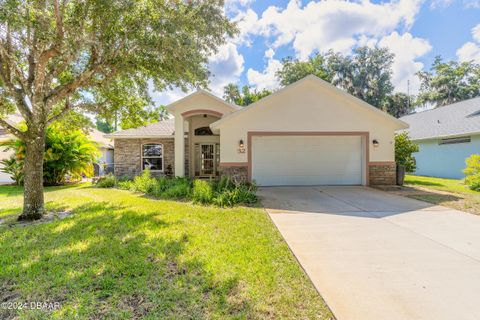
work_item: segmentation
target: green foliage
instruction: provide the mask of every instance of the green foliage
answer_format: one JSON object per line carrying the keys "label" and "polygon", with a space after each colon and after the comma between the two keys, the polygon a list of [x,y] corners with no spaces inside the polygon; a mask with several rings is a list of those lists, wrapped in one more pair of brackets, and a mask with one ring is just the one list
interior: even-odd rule
{"label": "green foliage", "polygon": [[101,177],[97,180],[95,184],[97,187],[104,188],[111,188],[116,186],[118,182],[116,178],[113,174],[109,173],[110,174]]}
{"label": "green foliage", "polygon": [[225,189],[220,192],[217,192],[213,199],[213,203],[218,206],[223,207],[228,207],[233,206],[240,203],[247,204],[251,205],[256,203],[258,200],[253,187],[245,185],[241,185],[231,189]]}
{"label": "green foliage", "polygon": [[88,135],[91,129],[95,127],[91,119],[84,114],[79,112],[74,111],[70,111],[53,123],[58,127],[59,130],[71,131],[76,130],[80,130]]}
{"label": "green foliage", "polygon": [[115,129],[113,125],[107,121],[102,120],[98,118],[96,120],[96,129],[104,133],[111,133],[115,131]]}
{"label": "green foliage", "polygon": [[410,139],[407,132],[403,132],[395,135],[395,160],[398,165],[406,166],[405,167],[406,172],[414,172],[416,168],[416,164],[415,159],[412,154],[419,151],[419,146],[412,141]]}
{"label": "green foliage", "polygon": [[145,170],[142,174],[136,177],[132,180],[121,179],[117,179],[112,175],[108,175],[99,179],[96,184],[97,187],[104,188],[117,187],[121,189],[144,193],[160,199],[187,200],[193,200],[194,203],[198,203],[206,205],[213,204],[222,207],[230,207],[240,204],[251,205],[257,203],[256,188],[255,184],[236,184],[227,177],[223,177],[218,181],[194,180],[186,178],[180,178],[152,177],[149,170]]}
{"label": "green foliage", "polygon": [[466,159],[466,168],[464,169],[464,173],[466,176],[465,180],[465,184],[469,186],[471,190],[480,191],[480,154],[474,154],[470,156],[470,157]]}
{"label": "green foliage", "polygon": [[215,183],[213,187],[215,191],[215,194],[212,200],[214,204],[218,206],[223,207],[233,206],[239,203],[247,204],[251,205],[256,203],[258,201],[258,197],[256,195],[256,185],[244,183],[240,184],[234,183],[229,177],[225,176]]}
{"label": "green foliage", "polygon": [[239,87],[234,84],[229,84],[224,87],[224,94],[223,98],[227,101],[235,104],[241,106],[246,106],[255,102],[261,99],[266,96],[270,95],[272,92],[266,89],[259,90],[255,89],[252,90],[249,86],[244,86],[240,91]]}
{"label": "green foliage", "polygon": [[24,176],[23,169],[23,161],[19,161],[16,157],[9,157],[11,158],[4,159],[0,161],[0,165],[1,163],[2,167],[0,170],[1,171],[8,174],[13,181],[14,181],[16,185],[23,185]]}
{"label": "green foliage", "polygon": [[441,57],[437,56],[432,64],[431,71],[420,71],[417,74],[421,81],[420,92],[418,98],[418,104],[425,104],[430,103],[438,107],[480,96],[480,65],[472,61],[468,62],[459,62],[455,61],[443,62]]}
{"label": "green foliage", "polygon": [[383,108],[386,112],[395,117],[399,118],[412,112],[415,108],[413,101],[414,101],[414,98],[404,93],[396,93],[387,97]]}
{"label": "green foliage", "polygon": [[347,56],[337,53],[330,52],[328,59],[329,68],[334,74],[332,82],[335,85],[345,90],[354,96],[378,108],[383,106],[388,96],[392,94],[394,88],[391,82],[392,72],[391,68],[394,60],[394,55],[389,52],[387,48],[377,48],[359,47],[354,50],[352,55]]}
{"label": "green foliage", "polygon": [[[362,100],[378,108],[383,108],[387,102],[387,98],[391,96],[394,88],[391,82],[392,72],[392,66],[394,55],[384,48],[376,48],[360,47],[355,49],[351,55],[345,55],[331,51],[325,54],[317,53],[304,62],[290,57],[283,60],[282,68],[276,74],[277,78],[283,86],[290,84],[312,74],[335,85]],[[389,109],[393,110],[393,106]]]}
{"label": "green foliage", "polygon": [[[93,163],[98,155],[98,149],[95,143],[89,140],[87,136],[80,130],[73,130],[69,131],[62,128],[61,124],[56,124],[49,127],[46,131],[46,135],[43,170],[44,182],[45,185],[54,185],[61,184],[67,181],[77,180],[84,176],[93,176]],[[15,139],[3,144],[14,151],[7,169],[13,172],[18,168],[23,168],[25,156],[25,142]],[[16,177],[20,175],[12,175],[12,178],[18,183],[24,180]]]}
{"label": "green foliage", "polygon": [[325,55],[318,53],[305,61],[301,61],[297,59],[290,57],[283,59],[282,64],[282,68],[276,72],[276,76],[280,82],[281,86],[286,86],[303,78],[309,75],[315,75],[320,78],[329,82],[331,82],[333,75],[327,64],[327,60]]}
{"label": "green foliage", "polygon": [[167,112],[164,106],[155,107],[153,102],[148,92],[148,84],[135,83],[134,78],[128,77],[116,79],[99,88],[91,93],[95,98],[96,101],[101,101],[102,108],[98,110],[97,114],[103,123],[100,123],[103,129],[115,131],[120,127],[123,129],[135,128],[149,123],[156,122],[166,117]]}
{"label": "green foliage", "polygon": [[157,180],[169,180],[169,183],[167,183],[167,187],[164,192],[159,195],[160,198],[168,199],[183,200],[188,200],[191,198],[192,190],[192,184],[190,180],[186,178],[175,178],[171,179],[167,178],[160,178]]}
{"label": "green foliage", "polygon": [[212,199],[214,195],[213,192],[212,184],[204,180],[200,180],[198,179],[194,181],[193,186],[193,191],[192,198],[194,202],[203,204],[207,204],[212,202]]}
{"label": "green foliage", "polygon": [[134,178],[132,186],[133,186],[133,191],[141,192],[147,194],[152,192],[157,182],[155,178],[151,177],[150,169],[149,171],[148,169],[143,171],[141,175],[137,176]]}

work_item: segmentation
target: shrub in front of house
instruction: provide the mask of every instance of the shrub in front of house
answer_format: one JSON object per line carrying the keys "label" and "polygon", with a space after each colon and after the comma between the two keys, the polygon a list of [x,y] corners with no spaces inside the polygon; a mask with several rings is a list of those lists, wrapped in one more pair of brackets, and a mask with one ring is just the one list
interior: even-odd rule
{"label": "shrub in front of house", "polygon": [[207,204],[212,203],[212,198],[213,200],[214,194],[212,185],[213,184],[203,180],[194,180],[193,185],[192,198],[195,203]]}
{"label": "shrub in front of house", "polygon": [[109,188],[114,187],[116,186],[118,182],[116,178],[113,174],[110,173],[110,174],[103,176],[97,179],[95,183],[96,186],[102,188]]}
{"label": "shrub in front of house", "polygon": [[[97,144],[90,140],[87,135],[80,130],[64,128],[61,124],[52,124],[46,129],[43,174],[44,185],[59,185],[69,182],[80,181],[82,177],[89,177],[93,176],[93,164],[99,153]],[[1,171],[8,173],[11,177],[18,185],[22,185],[24,176],[23,169],[26,149],[25,142],[19,139],[12,139],[0,142],[0,151],[6,151],[10,150],[13,152],[12,156],[8,159],[1,161],[3,167]]]}
{"label": "shrub in front of house", "polygon": [[469,186],[469,188],[476,191],[480,191],[480,154],[474,154],[467,158],[466,161],[466,167],[464,170],[464,174],[466,175],[465,180],[465,184]]}
{"label": "shrub in front of house", "polygon": [[152,193],[157,183],[157,180],[151,176],[151,174],[149,170],[144,170],[141,175],[135,177],[131,186],[132,187],[132,191],[141,192],[147,194],[148,194]]}
{"label": "shrub in front of house", "polygon": [[108,175],[99,179],[96,183],[97,187],[107,188],[114,186],[121,189],[139,192],[161,199],[184,200],[191,200],[195,203],[207,205],[212,204],[217,206],[226,207],[234,206],[239,204],[250,205],[255,204],[258,200],[256,193],[256,186],[252,184],[239,184],[235,183],[225,176],[219,181],[193,180],[186,178],[178,178],[152,177],[149,171],[145,170],[141,175],[136,177],[132,180],[117,179],[112,175]]}

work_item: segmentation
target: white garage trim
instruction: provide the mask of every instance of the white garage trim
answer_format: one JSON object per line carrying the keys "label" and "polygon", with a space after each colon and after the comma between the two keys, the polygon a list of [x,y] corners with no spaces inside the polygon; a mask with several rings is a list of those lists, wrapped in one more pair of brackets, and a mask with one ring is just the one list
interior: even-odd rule
{"label": "white garage trim", "polygon": [[253,148],[252,147],[253,137],[258,136],[333,136],[331,137],[338,136],[338,137],[345,136],[358,136],[362,138],[363,155],[362,162],[363,166],[362,179],[362,185],[369,185],[369,132],[360,131],[338,132],[331,132],[303,131],[285,132],[279,131],[275,132],[259,131],[250,131],[247,138],[248,162],[248,177],[249,181],[252,181],[252,175],[253,177],[252,168],[253,164],[252,157]]}

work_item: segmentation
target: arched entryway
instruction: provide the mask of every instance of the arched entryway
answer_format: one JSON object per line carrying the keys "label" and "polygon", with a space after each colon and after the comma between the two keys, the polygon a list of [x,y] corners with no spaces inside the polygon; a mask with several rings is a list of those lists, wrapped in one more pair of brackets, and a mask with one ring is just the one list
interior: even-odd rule
{"label": "arched entryway", "polygon": [[221,118],[217,115],[202,113],[196,113],[183,118],[188,122],[187,146],[187,150],[189,161],[187,168],[187,174],[192,177],[203,178],[214,178],[219,176],[220,150],[220,136],[213,133],[209,125]]}

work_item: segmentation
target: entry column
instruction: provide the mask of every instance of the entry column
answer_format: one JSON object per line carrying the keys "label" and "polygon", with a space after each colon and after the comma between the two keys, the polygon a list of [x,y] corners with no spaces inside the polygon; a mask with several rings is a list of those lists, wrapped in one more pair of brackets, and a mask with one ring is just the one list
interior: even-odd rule
{"label": "entry column", "polygon": [[180,114],[175,114],[175,133],[174,137],[175,143],[174,142],[175,151],[174,149],[175,161],[175,176],[180,177],[185,177],[185,149],[184,126],[184,117]]}

